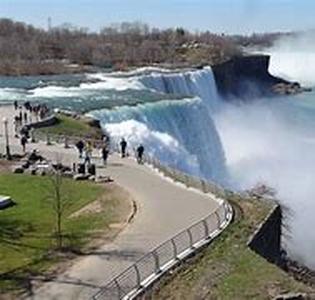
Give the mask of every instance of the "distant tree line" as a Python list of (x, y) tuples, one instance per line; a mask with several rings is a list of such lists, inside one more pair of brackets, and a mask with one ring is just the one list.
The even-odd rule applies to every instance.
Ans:
[(86, 67), (109, 67), (117, 69), (123, 69), (130, 66), (141, 66), (151, 64), (168, 64), (185, 66), (205, 64), (217, 64), (234, 56), (242, 54), (241, 46), (245, 46), (249, 44), (268, 44), (274, 39), (273, 35), (248, 37), (219, 35), (206, 31), (207, 32), (192, 33), (182, 28), (166, 29), (151, 28), (147, 25), (140, 22), (125, 22), (102, 28), (98, 33), (89, 32), (86, 28), (78, 28), (67, 24), (47, 30), (36, 28), (21, 22), (15, 22), (9, 19), (0, 19), (0, 73), (12, 75), (25, 74), (47, 74), (79, 71)]

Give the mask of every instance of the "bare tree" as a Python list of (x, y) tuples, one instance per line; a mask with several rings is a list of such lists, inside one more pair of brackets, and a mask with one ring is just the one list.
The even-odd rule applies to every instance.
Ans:
[(55, 219), (54, 223), (55, 225), (55, 234), (57, 249), (61, 250), (64, 246), (63, 241), (64, 232), (63, 231), (63, 223), (65, 211), (69, 204), (69, 198), (65, 189), (63, 180), (62, 171), (58, 169), (53, 170), (49, 176), (49, 180), (50, 186), (48, 200), (54, 213)]
[(86, 65), (102, 66), (114, 66), (118, 65), (137, 66), (155, 63), (196, 63), (203, 61), (210, 64), (219, 62), (234, 55), (240, 55), (240, 46), (256, 44), (267, 44), (274, 40), (278, 35), (255, 35), (248, 37), (219, 35), (207, 31), (193, 33), (180, 27), (176, 28), (163, 29), (151, 28), (146, 24), (139, 22), (123, 22), (103, 28), (100, 33), (90, 32), (85, 28), (79, 28), (69, 24), (64, 24), (47, 31), (19, 22), (15, 22), (8, 19), (0, 19), (0, 73), (12, 75), (25, 74), (47, 74), (69, 72), (68, 63), (75, 63), (82, 67)]

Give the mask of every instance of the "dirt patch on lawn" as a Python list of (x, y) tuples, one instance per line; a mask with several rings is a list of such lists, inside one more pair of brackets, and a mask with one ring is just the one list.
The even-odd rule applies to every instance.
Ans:
[[(64, 272), (75, 264), (80, 263), (80, 260), (89, 255), (92, 254), (100, 248), (108, 243), (112, 242), (122, 230), (124, 230), (133, 219), (137, 211), (136, 203), (128, 192), (120, 186), (114, 183), (111, 183), (104, 185), (104, 192), (100, 197), (100, 198), (82, 208), (68, 217), (75, 218), (90, 214), (96, 214), (104, 212), (109, 209), (113, 210), (114, 215), (111, 219), (115, 220), (105, 228), (93, 231), (90, 235), (91, 235), (89, 242), (84, 247), (79, 250), (71, 250), (60, 254), (61, 262), (56, 264), (47, 272), (45, 272), (45, 277), (54, 277)], [(42, 284), (41, 279), (33, 283), (37, 286)], [(114, 202), (116, 205), (109, 204)]]
[[(96, 249), (102, 245), (111, 241), (131, 222), (136, 213), (137, 209), (135, 202), (131, 195), (123, 188), (115, 183), (109, 183), (104, 186), (105, 191), (100, 198), (86, 206), (81, 209), (75, 213), (77, 215), (101, 213), (103, 211), (108, 210), (112, 210), (113, 217), (113, 221), (103, 230), (99, 230), (98, 232), (94, 232), (94, 236), (97, 236), (82, 250), (87, 253), (92, 250)], [(114, 207), (107, 203), (115, 203)]]
[(114, 217), (117, 222), (109, 225), (116, 228), (115, 224), (124, 224), (128, 223), (134, 214), (136, 209), (134, 201), (131, 196), (126, 190), (114, 183), (104, 185), (104, 192), (101, 197), (89, 204), (83, 207), (79, 210), (72, 214), (71, 214), (69, 218), (75, 218), (86, 215), (102, 213), (104, 210), (108, 209), (107, 204), (110, 202), (115, 202), (115, 217)]

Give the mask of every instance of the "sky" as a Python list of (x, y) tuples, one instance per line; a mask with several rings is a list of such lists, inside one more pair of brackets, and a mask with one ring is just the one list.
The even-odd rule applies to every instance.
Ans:
[(256, 32), (285, 31), (311, 29), (315, 29), (315, 0), (0, 0), (0, 16), (32, 24), (38, 27), (48, 28), (48, 17), (50, 17), (53, 26), (69, 23), (81, 27), (86, 27), (93, 31), (97, 31), (104, 26), (123, 21), (141, 21), (147, 23), (151, 26), (162, 28), (173, 27), (183, 27), (193, 31), (198, 30), (209, 30), (213, 32), (235, 34), (239, 33), (248, 34)]

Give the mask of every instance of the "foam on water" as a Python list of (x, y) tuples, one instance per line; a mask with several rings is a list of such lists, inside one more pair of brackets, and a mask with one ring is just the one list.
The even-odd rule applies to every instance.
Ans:
[(151, 156), (159, 158), (167, 158), (168, 162), (174, 165), (181, 165), (183, 169), (188, 170), (193, 174), (200, 175), (200, 171), (198, 163), (197, 157), (187, 152), (177, 140), (167, 133), (152, 130), (145, 124), (132, 119), (127, 121), (123, 121), (118, 123), (110, 123), (104, 124), (105, 131), (109, 133), (112, 138), (112, 143), (119, 145), (120, 139), (123, 136), (128, 142), (128, 152), (134, 152), (134, 149), (141, 143), (146, 146), (146, 151), (150, 153)]
[(26, 95), (26, 91), (22, 89), (14, 88), (0, 88), (0, 101), (4, 101), (5, 102), (9, 101), (12, 102), (12, 101), (25, 99)]
[[(99, 119), (104, 127), (116, 141), (123, 137), (125, 133), (130, 139), (133, 131), (135, 136), (131, 139), (134, 146), (143, 143), (147, 152), (154, 155), (164, 163), (177, 168), (183, 171), (209, 179), (215, 179), (221, 183), (226, 182), (228, 177), (226, 172), (224, 155), (219, 138), (212, 120), (202, 101), (198, 97), (193, 99), (164, 101), (148, 104), (139, 105), (132, 107), (128, 106), (120, 107), (110, 110), (98, 110), (91, 113), (94, 117)], [(148, 138), (148, 131), (142, 130), (141, 129), (145, 128), (155, 134), (171, 137), (175, 141), (177, 146), (173, 150), (168, 149), (168, 144), (163, 142), (159, 143), (157, 138), (152, 144)], [(135, 121), (138, 127), (134, 126), (130, 129), (126, 130), (126, 121)], [(177, 160), (173, 155), (169, 155), (170, 150), (177, 154)], [(118, 130), (119, 126), (125, 130)], [(109, 124), (115, 124), (114, 128)]]

